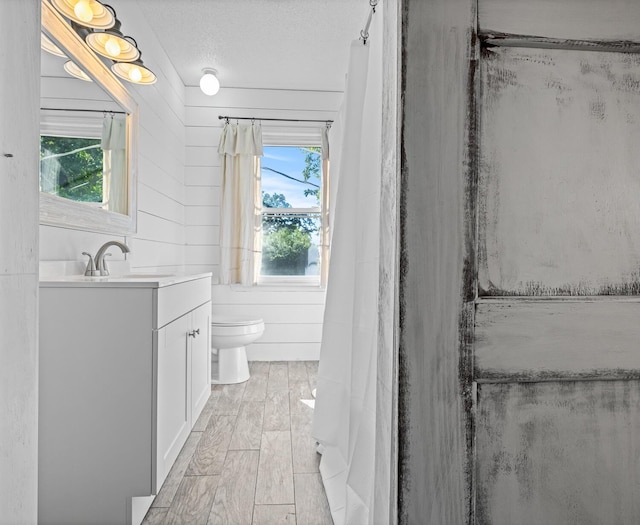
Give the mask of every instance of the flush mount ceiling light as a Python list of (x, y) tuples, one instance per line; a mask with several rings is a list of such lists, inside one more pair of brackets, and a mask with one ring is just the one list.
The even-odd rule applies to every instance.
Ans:
[(73, 61), (70, 60), (64, 63), (64, 70), (69, 74), (74, 77), (84, 81), (92, 82), (92, 80), (80, 67), (76, 65)]
[(49, 53), (59, 57), (67, 57), (44, 33), (41, 33), (41, 49)]
[(119, 77), (129, 82), (142, 85), (148, 85), (153, 84), (157, 81), (157, 77), (152, 71), (145, 67), (141, 58), (137, 58), (139, 59), (132, 62), (115, 62), (111, 67), (112, 71)]
[(204, 94), (211, 96), (215, 95), (220, 89), (220, 83), (217, 77), (217, 70), (210, 68), (204, 68), (202, 77), (199, 84), (202, 91)]
[(107, 29), (111, 27), (115, 24), (115, 17), (109, 8), (96, 0), (51, 0), (54, 7), (63, 15), (73, 21), (86, 27), (97, 29)]
[(132, 62), (138, 59), (140, 55), (136, 42), (132, 37), (124, 36), (120, 30), (121, 22), (116, 19), (115, 25), (111, 28), (101, 31), (92, 31), (86, 37), (87, 44), (97, 53), (109, 59), (124, 62)]

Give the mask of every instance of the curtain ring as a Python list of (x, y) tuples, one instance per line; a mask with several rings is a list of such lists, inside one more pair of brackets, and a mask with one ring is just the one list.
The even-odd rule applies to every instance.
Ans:
[(229, 117), (225, 117), (225, 124), (229, 124)]
[(366, 43), (369, 37), (369, 33), (363, 29), (363, 30), (360, 31), (360, 38), (363, 40), (363, 44), (366, 45)]

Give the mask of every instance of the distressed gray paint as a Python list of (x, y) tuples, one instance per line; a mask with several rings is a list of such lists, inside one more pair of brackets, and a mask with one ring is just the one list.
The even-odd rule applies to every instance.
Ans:
[[(624, 318), (633, 324), (633, 304), (616, 301), (598, 303), (602, 315), (567, 304), (550, 305), (545, 320), (544, 303), (540, 312), (524, 312), (486, 315), (482, 300), (478, 310), (478, 331), (474, 335), (475, 249), (476, 208), (480, 218), (479, 229), (494, 223), (486, 220), (486, 198), (475, 199), (474, 158), (485, 160), (485, 126), (477, 136), (474, 92), (473, 29), (473, 1), (406, 0), (402, 4), (403, 135), (402, 140), (399, 408), (399, 514), (401, 523), (635, 523), (640, 514), (623, 483), (637, 493), (633, 467), (638, 462), (636, 409), (640, 389), (637, 381), (548, 382), (556, 377), (627, 378), (636, 367), (632, 350), (633, 328), (621, 324)], [(637, 190), (627, 168), (640, 165), (629, 147), (622, 147), (605, 137), (609, 149), (593, 162), (598, 166), (623, 168), (605, 191), (609, 211), (596, 218), (598, 250), (610, 245), (607, 253), (588, 253), (585, 263), (556, 243), (546, 250), (552, 264), (539, 257), (532, 266), (534, 273), (533, 286), (494, 288), (498, 293), (635, 293), (637, 280), (633, 272), (635, 241), (628, 238), (636, 231), (636, 203), (618, 194)], [(631, 0), (553, 2), (549, 0), (479, 0), (479, 11), (487, 13), (487, 6), (502, 22), (481, 29), (574, 40), (635, 40), (638, 3)], [(564, 147), (582, 139), (603, 122), (618, 139), (627, 140), (616, 126), (624, 105), (636, 105), (635, 57), (591, 56), (581, 75), (591, 83), (586, 92), (602, 91), (604, 106), (592, 96), (573, 133), (563, 134)], [(475, 421), (466, 404), (472, 376), (467, 366), (475, 335), (478, 380), (487, 381), (546, 379), (545, 383), (479, 384), (477, 451), (473, 488), (478, 500), (470, 505), (465, 492), (465, 457), (474, 441), (465, 443)], [(542, 67), (556, 113), (567, 93), (550, 73), (553, 67)], [(513, 155), (508, 142), (493, 141), (511, 154), (513, 163), (529, 168), (528, 150)], [(565, 254), (576, 269), (582, 264), (592, 272), (584, 280), (563, 267)], [(532, 213), (558, 212), (534, 199), (521, 206)], [(563, 317), (576, 330), (576, 339), (587, 343), (584, 356), (561, 323)], [(507, 91), (513, 87), (508, 68), (496, 69), (496, 79)], [(523, 121), (513, 109), (505, 120), (514, 135)], [(602, 329), (610, 336), (607, 341), (622, 351), (605, 350), (601, 356), (596, 347), (603, 346)], [(506, 466), (501, 472), (493, 454), (516, 450), (515, 456), (505, 456)], [(566, 180), (584, 201), (584, 183), (574, 177)], [(570, 160), (592, 153), (594, 142), (587, 141)], [(555, 476), (563, 482), (556, 492), (546, 492), (546, 483)], [(602, 180), (594, 176), (587, 180), (595, 194), (602, 189)], [(613, 219), (616, 243), (602, 235)], [(540, 333), (548, 355), (540, 354), (534, 334)], [(634, 112), (620, 120), (623, 128), (635, 123)], [(498, 263), (505, 253), (499, 241), (493, 254)], [(555, 339), (564, 348), (558, 353), (548, 353)], [(537, 57), (556, 57), (556, 51), (535, 52)], [(505, 54), (532, 57), (528, 52), (508, 50)], [(532, 454), (529, 461), (517, 452), (525, 449)], [(481, 198), (489, 186), (478, 182)], [(574, 233), (586, 233), (574, 220)], [(565, 452), (559, 459), (552, 457), (555, 449)], [(536, 31), (546, 23), (552, 33)], [(530, 118), (546, 121), (546, 112)], [(527, 149), (540, 143), (536, 135)], [(603, 508), (594, 508), (602, 495)], [(479, 508), (477, 519), (473, 515), (475, 502)], [(614, 157), (622, 150), (627, 159)], [(502, 129), (504, 140), (512, 138)], [(543, 323), (539, 333), (533, 325)], [(511, 306), (520, 304), (514, 296)]]
[(640, 458), (640, 383), (636, 381), (592, 381), (586, 382), (537, 383), (478, 385), (477, 443), (478, 462), (477, 511), (477, 525), (561, 524), (592, 525), (637, 523), (640, 515), (640, 478), (636, 472)]
[(460, 375), (461, 327), (465, 322), (462, 313), (468, 293), (464, 285), (464, 264), (469, 255), (465, 228), (470, 222), (465, 199), (470, 167), (468, 150), (470, 116), (467, 111), (470, 91), (469, 85), (474, 13), (472, 0), (408, 0), (403, 3), (403, 55), (402, 60), (403, 92), (401, 216), (400, 336), (399, 391), (399, 523), (433, 525), (467, 523), (471, 509), (465, 476), (466, 444), (469, 416), (462, 403), (462, 392), (468, 380)]
[(603, 298), (602, 300), (493, 300), (478, 304), (476, 314), (474, 372), (476, 381), (543, 380), (563, 378), (619, 378), (640, 377), (640, 354), (638, 350), (640, 339), (640, 298), (624, 300)]
[[(640, 303), (635, 297), (586, 297), (596, 295), (634, 295), (639, 293), (640, 207), (634, 198), (640, 186), (636, 143), (640, 137), (640, 58), (636, 55), (560, 48), (579, 47), (584, 39), (588, 48), (624, 48), (625, 42), (610, 44), (611, 39), (634, 40), (624, 29), (638, 9), (625, 0), (607, 3), (569, 1), (564, 3), (481, 0), (479, 8), (482, 39), (494, 30), (512, 33), (498, 43), (522, 46), (528, 38), (516, 35), (539, 35), (533, 45), (561, 49), (485, 48), (481, 55), (479, 199), (479, 292), (488, 295), (579, 296), (583, 298), (503, 298), (478, 301), (475, 321), (474, 372), (477, 382), (475, 497), (477, 524), (571, 523), (580, 524), (636, 523), (639, 517), (637, 464), (640, 458), (639, 431), (640, 372), (638, 316)], [(544, 18), (551, 33), (540, 30)]]
[(576, 39), (620, 40), (632, 40), (639, 41), (638, 24), (640, 17), (640, 4), (635, 0), (507, 0), (478, 0), (478, 20), (480, 31), (484, 32), (489, 30), (522, 35), (535, 35), (545, 37)]
[(479, 285), (482, 293), (490, 295), (564, 295), (637, 294), (640, 290), (640, 198), (640, 106), (640, 56), (620, 53), (512, 48), (491, 48), (483, 51), (481, 62), (480, 191)]

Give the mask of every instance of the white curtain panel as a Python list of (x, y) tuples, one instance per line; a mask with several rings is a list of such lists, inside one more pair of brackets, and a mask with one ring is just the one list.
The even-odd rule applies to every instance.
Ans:
[(126, 119), (112, 116), (106, 116), (103, 120), (101, 146), (104, 153), (103, 172), (103, 209), (124, 214), (128, 214), (128, 188), (126, 154)]
[(255, 284), (260, 267), (260, 256), (261, 250), (259, 233), (261, 228), (261, 197), (259, 189), (260, 157), (263, 153), (262, 133), (260, 124), (242, 125), (226, 123), (223, 129), (218, 148), (222, 163), (222, 191), (220, 237), (220, 284), (238, 283), (248, 285)]
[(329, 132), (328, 127), (321, 130), (322, 172), (324, 177), (323, 190), (321, 193), (322, 205), (322, 226), (320, 251), (321, 265), (321, 286), (326, 287), (328, 280), (329, 257), (330, 251), (330, 226), (332, 223), (331, 213), (332, 209), (331, 200), (331, 188)]
[(330, 133), (332, 174), (331, 195), (334, 208), (332, 227), (331, 254), (313, 425), (313, 433), (322, 454), (320, 470), (335, 525), (373, 524), (373, 492), (375, 472), (376, 386), (376, 364), (378, 316), (380, 185), (381, 178), (382, 32), (380, 23), (372, 29), (372, 38), (365, 47), (361, 41), (352, 42), (344, 103)]

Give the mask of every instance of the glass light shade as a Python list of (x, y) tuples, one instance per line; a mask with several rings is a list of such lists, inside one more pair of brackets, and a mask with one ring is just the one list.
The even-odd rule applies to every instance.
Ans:
[(137, 47), (119, 32), (111, 30), (107, 30), (103, 32), (91, 32), (86, 37), (87, 44), (97, 53), (109, 59), (124, 62), (132, 62), (136, 60), (140, 57), (140, 53)]
[(220, 83), (216, 76), (216, 70), (206, 69), (204, 73), (200, 80), (199, 84), (201, 89), (206, 95), (213, 96), (219, 91), (220, 87)]
[(83, 26), (98, 29), (107, 29), (113, 27), (115, 23), (115, 17), (110, 10), (97, 0), (51, 0), (54, 7), (63, 15), (73, 21)]
[(67, 57), (44, 33), (41, 33), (41, 48), (49, 53), (59, 57)]
[(111, 67), (112, 71), (119, 77), (129, 82), (142, 85), (148, 85), (153, 84), (158, 80), (154, 73), (144, 66), (142, 60), (137, 60), (134, 62), (116, 62)]
[(64, 70), (69, 74), (74, 77), (84, 81), (92, 82), (92, 80), (80, 67), (76, 65), (73, 61), (70, 60), (64, 63)]

